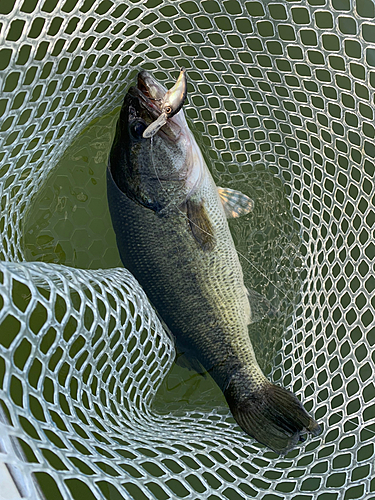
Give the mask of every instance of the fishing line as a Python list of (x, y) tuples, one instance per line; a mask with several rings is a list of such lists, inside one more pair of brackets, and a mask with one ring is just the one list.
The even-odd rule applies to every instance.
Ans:
[[(236, 249), (237, 254), (241, 257), (255, 269), (259, 273), (270, 283), (287, 299), (290, 304), (294, 305), (290, 300), (286, 293), (284, 292), (276, 285), (255, 265), (245, 256), (240, 252)], [(160, 179), (154, 162), (153, 153), (153, 137), (151, 137), (151, 158), (156, 177), (162, 189), (167, 193), (165, 188), (162, 183)], [(199, 228), (203, 232), (212, 237), (214, 236), (204, 229), (199, 227), (196, 223), (189, 218), (183, 211), (176, 207), (179, 212), (192, 224)], [(347, 421), (356, 427), (360, 424), (351, 419)], [(317, 393), (317, 398), (319, 402), (324, 403), (324, 400)], [(345, 414), (341, 409), (337, 412), (341, 417)], [(371, 433), (375, 436), (375, 432), (370, 429), (366, 429)]]
[[(254, 268), (286, 298), (290, 304), (294, 305), (289, 299), (285, 292), (284, 292), (277, 286), (256, 266), (246, 257), (240, 252), (236, 249), (237, 254), (241, 257)], [(160, 179), (154, 162), (153, 153), (153, 137), (150, 138), (151, 144), (151, 158), (156, 177), (162, 189), (167, 193), (167, 192)], [(193, 224), (197, 227), (203, 232), (212, 237), (213, 235), (199, 226), (186, 215), (183, 211), (176, 207), (179, 212), (192, 224)], [(351, 419), (347, 421), (357, 427), (360, 424)], [(323, 403), (325, 401), (317, 393), (317, 398), (319, 402)], [(337, 413), (343, 416), (344, 412), (340, 409)], [(370, 429), (366, 429), (371, 433), (375, 436), (375, 432)]]
[[(289, 298), (287, 294), (276, 285), (273, 281), (268, 278), (266, 274), (262, 271), (244, 255), (236, 249), (237, 254), (241, 257), (249, 264), (263, 277), (279, 291), (282, 296), (287, 300), (289, 304), (294, 305), (292, 301)], [(153, 137), (150, 138), (151, 144), (151, 159), (154, 171), (160, 185), (164, 192), (167, 194), (167, 192), (160, 179), (154, 162), (153, 151)], [(176, 208), (189, 222), (195, 226), (201, 231), (214, 239), (214, 235), (199, 226), (193, 221), (183, 211), (176, 207)]]

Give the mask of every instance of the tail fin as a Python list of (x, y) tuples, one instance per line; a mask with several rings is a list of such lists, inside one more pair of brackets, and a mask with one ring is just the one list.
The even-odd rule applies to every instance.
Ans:
[(300, 402), (292, 392), (266, 381), (254, 392), (245, 393), (229, 385), (225, 392), (225, 396), (235, 419), (239, 426), (247, 433), (279, 454), (285, 454), (293, 448), (301, 438), (301, 434), (306, 430), (310, 432), (315, 436), (321, 432), (321, 427), (306, 411)]

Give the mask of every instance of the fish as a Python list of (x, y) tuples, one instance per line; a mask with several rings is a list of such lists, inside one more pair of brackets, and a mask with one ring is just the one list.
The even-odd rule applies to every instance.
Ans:
[(113, 226), (122, 263), (138, 280), (159, 316), (173, 336), (179, 351), (187, 353), (193, 367), (202, 367), (214, 380), (223, 393), (234, 419), (243, 431), (279, 454), (286, 454), (309, 432), (315, 436), (321, 432), (321, 427), (307, 412), (297, 397), (290, 391), (269, 381), (263, 373), (256, 359), (248, 331), (248, 325), (259, 320), (269, 312), (266, 299), (245, 287), (241, 265), (228, 225), (228, 219), (250, 213), (254, 202), (242, 192), (216, 186), (199, 147), (187, 123), (183, 108), (159, 123), (151, 137), (144, 137), (144, 132), (163, 114), (162, 105), (168, 90), (148, 72), (141, 71), (134, 86), (129, 88), (121, 107), (107, 168), (107, 196)]

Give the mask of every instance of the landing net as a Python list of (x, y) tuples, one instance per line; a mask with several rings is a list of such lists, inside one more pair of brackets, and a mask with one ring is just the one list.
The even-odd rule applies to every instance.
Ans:
[[(38, 499), (35, 478), (48, 499), (196, 499), (331, 500), (368, 499), (375, 496), (374, 275), (374, 141), (375, 37), (374, 4), (371, 0), (231, 1), (6, 0), (0, 2), (0, 124), (1, 234), (0, 257), (0, 461), (6, 463), (25, 499)], [(105, 202), (105, 167), (118, 106), (140, 67), (152, 71), (161, 81), (172, 83), (181, 65), (188, 69), (189, 88), (186, 112), (203, 146), (217, 184), (245, 191), (255, 202), (254, 213), (231, 225), (244, 269), (246, 285), (267, 296), (281, 310), (280, 318), (252, 326), (251, 333), (259, 360), (272, 380), (293, 390), (324, 428), (322, 436), (310, 439), (282, 458), (245, 436), (237, 426), (212, 384), (180, 401), (167, 388), (192, 376), (190, 372), (173, 371), (167, 384), (175, 350), (134, 277), (120, 266)]]

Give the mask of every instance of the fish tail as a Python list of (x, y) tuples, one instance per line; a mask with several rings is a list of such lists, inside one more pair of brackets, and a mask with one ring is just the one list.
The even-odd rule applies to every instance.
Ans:
[(225, 391), (225, 396), (235, 419), (239, 426), (247, 433), (276, 452), (283, 455), (295, 447), (305, 431), (309, 431), (314, 437), (321, 432), (321, 427), (306, 411), (295, 395), (291, 392), (266, 380), (252, 392), (244, 392), (243, 380), (241, 385), (235, 382), (230, 384)]

